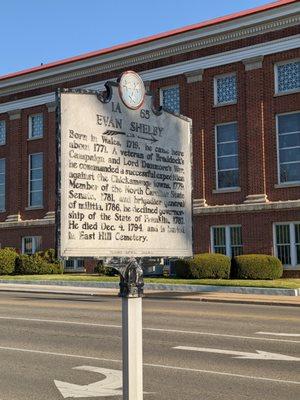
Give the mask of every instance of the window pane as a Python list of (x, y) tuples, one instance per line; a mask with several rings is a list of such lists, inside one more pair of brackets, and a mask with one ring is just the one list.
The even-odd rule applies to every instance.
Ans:
[(279, 146), (279, 154), (280, 176), (280, 182), (295, 182), (300, 181), (300, 112), (296, 113), (288, 114), (278, 116), (278, 124)]
[(277, 247), (277, 251), (278, 257), (284, 266), (285, 265), (291, 265), (291, 253), (290, 246), (288, 245), (278, 245)]
[(217, 128), (217, 143), (232, 141), (236, 141), (237, 139), (237, 124), (235, 123), (231, 123), (233, 124), (218, 125)]
[(162, 106), (168, 110), (179, 113), (180, 111), (180, 95), (179, 86), (176, 86), (168, 88), (163, 88), (162, 91)]
[(40, 191), (36, 192), (31, 192), (30, 197), (30, 205), (33, 206), (37, 206), (42, 205), (42, 192)]
[(236, 101), (237, 97), (237, 93), (236, 76), (234, 75), (227, 75), (229, 76), (218, 77), (215, 79), (216, 89), (216, 98), (217, 104), (219, 104)]
[(5, 159), (0, 159), (0, 210), (5, 210), (5, 171)]
[(295, 231), (295, 240), (296, 244), (300, 244), (300, 224), (296, 224), (294, 225)]
[(214, 246), (214, 253), (222, 254), (226, 255), (226, 247), (224, 246), (220, 247), (222, 246)]
[(226, 244), (225, 227), (214, 227), (213, 230), (213, 249), (214, 253), (226, 254)]
[(276, 225), (276, 243), (279, 244), (290, 244), (290, 230), (289, 225), (288, 225), (282, 224), (284, 225)]
[(276, 225), (276, 237), (277, 253), (278, 257), (284, 265), (291, 265), (291, 255), (290, 234), (290, 226), (288, 225), (283, 224), (281, 225)]
[(29, 176), (30, 184), (29, 205), (32, 206), (41, 206), (43, 202), (43, 154), (39, 153), (40, 154), (34, 154), (30, 155), (30, 167)]
[(41, 238), (40, 236), (35, 236), (34, 239), (35, 244), (34, 242), (35, 247), (34, 251), (37, 252), (41, 250)]
[(238, 160), (237, 156), (228, 156), (226, 157), (219, 157), (218, 160), (218, 168), (220, 171), (224, 170), (233, 169), (237, 169), (238, 167)]
[(0, 174), (4, 174), (5, 172), (5, 159), (0, 159)]
[(24, 240), (24, 253), (27, 254), (32, 254), (33, 252), (33, 238), (31, 237), (26, 237), (22, 239)]
[(6, 140), (6, 125), (5, 121), (0, 121), (0, 144), (5, 144)]
[(214, 241), (214, 245), (217, 246), (226, 246), (226, 240), (225, 231), (225, 227), (214, 227), (213, 229)]
[(31, 169), (41, 168), (42, 166), (43, 155), (41, 154), (34, 154), (32, 155), (31, 156)]
[(239, 174), (238, 170), (232, 170), (230, 171), (223, 171), (218, 173), (218, 188), (222, 189), (223, 188), (234, 187), (238, 187), (239, 185)]
[(300, 181), (300, 161), (299, 163), (285, 164), (281, 164), (280, 169), (280, 178), (281, 182), (287, 182)]
[(222, 143), (217, 145), (218, 155), (219, 156), (221, 156), (233, 154), (237, 154), (238, 149), (237, 148), (237, 142), (233, 142), (231, 143)]
[(280, 134), (279, 137), (279, 144), (280, 148), (299, 146), (300, 146), (300, 132), (296, 133), (284, 134)]
[(31, 190), (32, 192), (37, 191), (41, 191), (42, 181), (43, 180), (33, 180), (31, 183)]
[(295, 147), (297, 148), (293, 148), (280, 150), (280, 162), (282, 163), (287, 162), (300, 161), (300, 147)]
[(36, 114), (38, 115), (34, 115), (30, 116), (31, 122), (31, 128), (30, 137), (39, 137), (43, 136), (43, 115), (41, 114)]
[(231, 249), (231, 256), (233, 257), (243, 254), (242, 237), (242, 231), (240, 226), (236, 226), (238, 227), (230, 227), (230, 231)]
[(237, 123), (230, 123), (232, 124), (219, 125), (216, 127), (217, 143), (216, 156), (217, 158), (218, 180), (217, 184), (218, 188), (235, 187), (239, 186), (238, 156), (237, 127)]
[(279, 133), (299, 132), (300, 130), (300, 113), (294, 113), (290, 114), (282, 115), (278, 116), (278, 125)]
[(287, 63), (280, 65), (277, 66), (278, 76), (278, 91), (281, 92), (292, 90), (300, 88), (300, 63), (298, 60), (297, 62), (293, 62)]
[(242, 236), (241, 227), (239, 226), (235, 227), (230, 227), (230, 233), (231, 241), (231, 245), (242, 245)]
[(31, 179), (34, 180), (38, 179), (42, 179), (43, 175), (43, 171), (42, 168), (38, 168), (40, 169), (33, 169), (31, 172)]

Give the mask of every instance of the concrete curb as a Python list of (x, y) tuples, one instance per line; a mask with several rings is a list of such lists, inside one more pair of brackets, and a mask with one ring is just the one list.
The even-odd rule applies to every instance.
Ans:
[[(248, 294), (259, 295), (284, 296), (300, 296), (300, 289), (288, 289), (266, 288), (224, 286), (202, 285), (181, 285), (146, 283), (145, 285), (145, 289), (152, 290), (172, 292), (180, 292), (203, 293), (213, 292), (222, 293)], [(0, 279), (0, 284), (21, 285), (36, 285), (49, 286), (70, 287), (93, 288), (119, 289), (119, 282), (105, 282), (73, 281), (56, 281), (36, 280), (38, 281), (23, 280), (13, 281)]]

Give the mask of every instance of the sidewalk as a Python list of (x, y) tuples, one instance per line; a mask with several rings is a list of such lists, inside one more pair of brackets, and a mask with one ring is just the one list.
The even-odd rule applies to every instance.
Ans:
[[(166, 291), (146, 289), (145, 292), (145, 297), (156, 299), (181, 300), (228, 303), (243, 304), (268, 305), (293, 306), (300, 306), (300, 296), (291, 296), (248, 294), (216, 292), (186, 292)], [(40, 293), (58, 294), (79, 295), (106, 296), (118, 296), (118, 291), (117, 287), (113, 288), (80, 287), (72, 286), (52, 285), (24, 283), (0, 283), (0, 291), (13, 292)]]

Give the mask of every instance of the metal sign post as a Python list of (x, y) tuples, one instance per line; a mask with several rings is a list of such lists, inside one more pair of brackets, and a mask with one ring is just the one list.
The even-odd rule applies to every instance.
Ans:
[[(117, 264), (109, 264), (120, 272), (120, 295), (122, 299), (123, 379), (124, 400), (141, 400), (143, 395), (142, 342), (142, 316), (143, 272), (138, 260), (142, 257), (192, 257), (192, 237), (191, 120), (183, 116), (169, 112), (161, 108), (155, 109), (151, 93), (146, 93), (142, 78), (131, 70), (122, 74), (118, 82), (106, 82), (106, 92), (78, 90), (63, 90), (58, 94), (57, 147), (57, 246), (59, 257), (94, 257), (98, 259), (109, 257), (118, 258)], [(124, 257), (130, 262), (123, 263)]]
[(142, 304), (143, 288), (144, 284), (143, 279), (143, 271), (136, 259), (132, 258), (126, 266), (117, 268), (120, 274), (120, 291), (119, 296), (122, 297), (122, 342), (123, 364), (123, 400), (143, 400), (143, 391), (142, 338)]

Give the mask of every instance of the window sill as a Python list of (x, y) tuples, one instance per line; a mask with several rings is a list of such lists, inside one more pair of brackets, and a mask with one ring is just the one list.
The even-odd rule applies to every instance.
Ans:
[(283, 269), (286, 270), (293, 270), (291, 271), (296, 270), (294, 271), (300, 270), (300, 265), (298, 264), (296, 265), (283, 265)]
[(222, 103), (218, 104), (214, 104), (214, 108), (223, 107), (223, 106), (236, 105), (237, 103), (237, 101), (234, 101), (230, 102)]
[(300, 182), (297, 182), (293, 183), (288, 183), (284, 184), (286, 183), (276, 184), (275, 183), (274, 188), (278, 189), (287, 188), (298, 187), (300, 186)]
[(44, 209), (44, 206), (42, 205), (40, 206), (29, 206), (24, 209), (28, 211), (29, 210), (40, 210)]
[(292, 90), (284, 92), (278, 92), (274, 94), (274, 97), (278, 97), (287, 95), (292, 94), (300, 93), (300, 89), (294, 89), (296, 90)]
[(211, 192), (214, 194), (225, 193), (229, 193), (240, 192), (241, 190), (241, 188), (239, 187), (234, 187), (236, 188), (216, 189)]
[(45, 136), (40, 136), (38, 137), (30, 137), (26, 140), (29, 141), (33, 141), (41, 139), (45, 138), (43, 137)]

